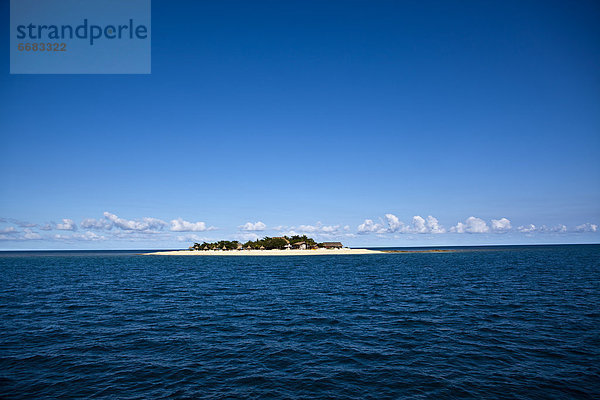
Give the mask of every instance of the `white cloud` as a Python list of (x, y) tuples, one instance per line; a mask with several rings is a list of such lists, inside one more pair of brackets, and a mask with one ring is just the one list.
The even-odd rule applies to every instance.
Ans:
[(110, 230), (114, 227), (124, 231), (134, 231), (144, 233), (155, 233), (162, 230), (167, 227), (174, 232), (197, 232), (213, 230), (217, 228), (207, 226), (205, 222), (190, 222), (179, 218), (172, 220), (168, 223), (160, 219), (149, 217), (145, 217), (138, 220), (129, 220), (121, 218), (114, 214), (107, 212), (103, 212), (104, 219), (85, 218), (81, 223), (81, 227), (85, 229), (102, 230)]
[(35, 232), (30, 229), (25, 229), (24, 232), (23, 239), (28, 240), (37, 240), (42, 239), (42, 236), (39, 234)]
[(317, 232), (319, 231), (319, 227), (311, 225), (301, 225), (296, 229), (301, 232), (312, 233)]
[(73, 220), (64, 218), (66, 219), (62, 219), (62, 223), (60, 223), (56, 224), (56, 229), (60, 230), (75, 231), (77, 230), (77, 226)]
[(243, 231), (264, 231), (266, 228), (266, 224), (260, 221), (259, 221), (255, 223), (248, 222), (243, 225), (239, 226), (239, 229)]
[(365, 219), (363, 223), (358, 226), (358, 233), (362, 234), (385, 231), (385, 229), (382, 224), (376, 223), (373, 220), (369, 219)]
[(282, 228), (282, 229), (279, 234), (282, 236), (292, 236), (301, 235), (301, 233), (291, 229), (286, 230)]
[(10, 227), (0, 230), (0, 241), (18, 241), (35, 240), (39, 240), (43, 237), (38, 233), (29, 228), (24, 229), (23, 233), (19, 233), (14, 227)]
[(304, 233), (334, 233), (340, 230), (340, 225), (323, 225), (320, 221), (315, 225), (302, 225), (298, 226), (297, 231)]
[(48, 223), (39, 227), (40, 230), (49, 231), (54, 229), (52, 224), (50, 223)]
[(575, 227), (575, 231), (578, 232), (597, 232), (598, 228), (598, 225), (589, 223), (584, 223), (586, 224), (579, 225)]
[(439, 224), (438, 220), (432, 216), (428, 216), (427, 219), (427, 226), (430, 232), (431, 233), (438, 234), (445, 233), (446, 230), (440, 225)]
[(425, 224), (425, 219), (420, 216), (414, 216), (412, 221), (412, 225), (411, 227), (407, 227), (406, 231), (410, 233), (427, 233), (427, 228)]
[[(340, 225), (327, 225), (325, 226), (317, 226), (317, 231), (319, 231), (325, 233), (335, 233), (339, 231), (340, 229)], [(300, 228), (302, 231), (302, 226)]]
[(280, 231), (281, 235), (290, 236), (308, 234), (313, 234), (318, 236), (327, 237), (332, 237), (339, 236), (343, 228), (339, 225), (324, 225), (319, 220), (315, 225), (311, 225), (305, 224), (297, 226), (278, 226), (273, 229)]
[(491, 220), (492, 224), (492, 229), (493, 231), (503, 233), (508, 231), (512, 229), (511, 223), (509, 219), (502, 217), (504, 218), (498, 219), (500, 220), (493, 219)]
[(432, 233), (437, 234), (445, 232), (445, 229), (441, 226), (436, 218), (430, 215), (426, 219), (418, 215), (413, 217), (411, 225), (405, 225), (400, 229), (400, 233), (408, 233), (427, 234)]
[(80, 224), (81, 227), (85, 229), (104, 230), (109, 230), (113, 228), (112, 222), (107, 219), (103, 219), (97, 220), (93, 218), (85, 218)]
[(29, 227), (29, 228), (38, 226), (37, 225), (37, 224), (25, 221), (17, 220), (12, 220), (13, 223), (20, 227)]
[(177, 236), (177, 240), (180, 242), (202, 242), (209, 241), (211, 240), (205, 237), (202, 237), (196, 234), (188, 234), (186, 235), (181, 235)]
[(14, 218), (0, 218), (0, 223), (11, 223), (18, 226), (22, 228), (30, 228), (35, 227), (38, 225), (37, 224), (26, 221), (19, 220)]
[(87, 231), (83, 233), (75, 233), (70, 235), (58, 234), (53, 235), (52, 237), (54, 240), (67, 241), (95, 241), (106, 240), (107, 238), (90, 231)]
[(385, 214), (386, 221), (388, 226), (388, 231), (391, 232), (395, 232), (403, 228), (404, 224), (403, 222), (398, 219), (398, 217), (392, 214), (388, 213), (389, 214)]
[(102, 236), (90, 231), (86, 231), (85, 233), (78, 233), (73, 235), (74, 238), (80, 240), (87, 240), (91, 241), (106, 240), (106, 237)]
[(537, 226), (533, 224), (529, 224), (527, 225), (519, 226), (516, 230), (522, 233), (535, 233), (533, 232), (542, 233), (567, 233), (568, 231), (567, 227), (563, 224), (559, 224), (554, 226), (547, 226), (545, 225)]
[(407, 226), (404, 222), (400, 221), (398, 217), (391, 213), (385, 214), (385, 219), (376, 224), (373, 220), (367, 219), (358, 226), (358, 233), (362, 234), (371, 233), (376, 233), (380, 234), (387, 233), (420, 234), (427, 234), (432, 233), (436, 234), (445, 232), (445, 229), (441, 226), (436, 218), (432, 216), (428, 216), (427, 219), (420, 216), (413, 216), (411, 224)]
[(210, 230), (214, 230), (214, 227), (207, 227), (205, 222), (190, 222), (186, 221), (181, 218), (171, 220), (171, 225), (170, 230), (176, 232), (200, 232)]
[(12, 227), (8, 227), (0, 229), (0, 234), (17, 234), (18, 232), (15, 228), (11, 226)]
[(490, 229), (484, 220), (473, 216), (467, 218), (464, 223), (460, 222), (455, 226), (450, 229), (451, 232), (460, 233), (486, 233), (490, 231)]
[(568, 228), (564, 225), (560, 224), (559, 225), (548, 227), (545, 225), (540, 226), (538, 229), (539, 232), (561, 233), (566, 233)]
[(516, 229), (520, 232), (523, 233), (531, 233), (536, 231), (537, 227), (533, 224), (527, 224), (529, 225), (520, 226)]
[(151, 233), (153, 231), (158, 230), (162, 230), (167, 224), (166, 222), (155, 218), (145, 217), (140, 220), (129, 220), (123, 219), (115, 215), (108, 212), (104, 212), (103, 214), (113, 225), (113, 226), (123, 230), (127, 230)]
[(259, 239), (260, 237), (257, 233), (251, 232), (245, 232), (243, 233), (238, 233), (234, 235), (234, 239), (242, 242), (246, 242), (249, 240), (254, 240), (252, 241)]
[(158, 242), (171, 240), (172, 238), (169, 233), (165, 233), (157, 231), (144, 231), (122, 230), (116, 230), (112, 232), (110, 237), (113, 239), (121, 239), (126, 240), (131, 242), (135, 242), (139, 240), (148, 241), (154, 241)]

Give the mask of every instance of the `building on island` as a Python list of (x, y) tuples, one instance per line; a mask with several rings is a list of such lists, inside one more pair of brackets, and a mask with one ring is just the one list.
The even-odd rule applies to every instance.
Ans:
[(298, 242), (293, 244), (294, 249), (305, 250), (307, 249), (307, 245), (306, 242), (302, 241), (303, 242)]
[(322, 245), (325, 248), (329, 249), (336, 248), (334, 249), (339, 249), (343, 248), (343, 246), (341, 242), (323, 242)]

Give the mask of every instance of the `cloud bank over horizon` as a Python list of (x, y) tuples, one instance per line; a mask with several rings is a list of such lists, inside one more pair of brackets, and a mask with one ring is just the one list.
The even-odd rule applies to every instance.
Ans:
[(221, 230), (220, 239), (227, 238), (243, 241), (254, 240), (262, 236), (307, 235), (319, 240), (340, 239), (358, 239), (372, 235), (375, 239), (387, 240), (425, 236), (433, 238), (445, 236), (476, 235), (519, 235), (529, 237), (533, 235), (568, 235), (595, 234), (599, 232), (597, 223), (587, 222), (569, 227), (563, 224), (552, 225), (520, 224), (515, 227), (510, 219), (504, 216), (487, 220), (474, 216), (470, 216), (447, 227), (442, 225), (436, 217), (415, 215), (406, 222), (394, 214), (388, 213), (377, 219), (366, 218), (353, 229), (349, 224), (325, 224), (320, 221), (313, 224), (283, 225), (274, 225), (270, 228), (264, 221), (248, 222), (226, 229), (220, 229), (203, 221), (189, 221), (179, 217), (167, 221), (159, 218), (147, 217), (128, 219), (111, 212), (105, 211), (100, 218), (83, 218), (78, 225), (73, 218), (61, 218), (59, 222), (35, 223), (13, 218), (0, 218), (0, 242), (44, 241), (53, 242), (143, 241), (162, 242), (195, 242), (208, 241), (218, 239), (213, 231)]

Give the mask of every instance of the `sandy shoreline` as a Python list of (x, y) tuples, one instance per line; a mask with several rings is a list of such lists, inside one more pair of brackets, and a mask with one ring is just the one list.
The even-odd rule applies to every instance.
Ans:
[(210, 250), (204, 251), (191, 251), (187, 250), (169, 251), (163, 251), (143, 253), (143, 255), (165, 255), (188, 256), (304, 256), (327, 255), (354, 255), (377, 254), (385, 254), (381, 251), (364, 249), (354, 249), (344, 248), (342, 249), (329, 249), (307, 250), (243, 250), (221, 251)]

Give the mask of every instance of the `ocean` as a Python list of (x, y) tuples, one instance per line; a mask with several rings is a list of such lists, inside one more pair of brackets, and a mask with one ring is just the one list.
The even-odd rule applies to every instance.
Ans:
[(0, 252), (0, 399), (85, 398), (110, 399), (480, 399), (600, 399), (600, 245), (563, 245), (466, 248), (459, 252), (297, 257), (208, 257), (143, 256), (130, 252)]

